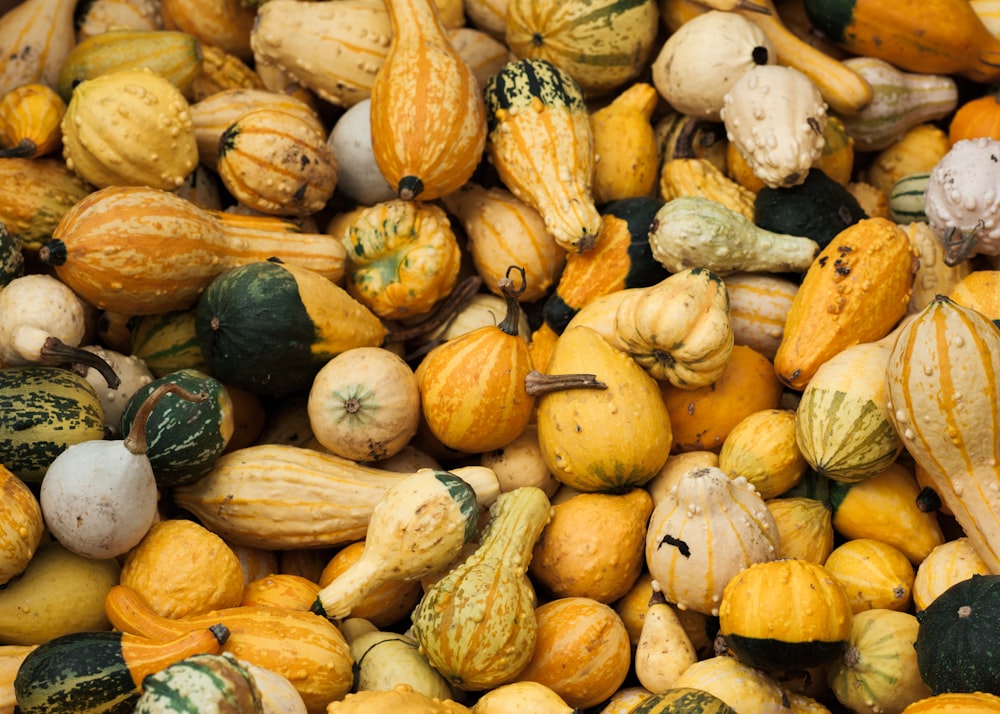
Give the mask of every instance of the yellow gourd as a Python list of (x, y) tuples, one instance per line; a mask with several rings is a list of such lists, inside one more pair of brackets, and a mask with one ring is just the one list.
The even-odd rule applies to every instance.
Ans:
[(658, 693), (670, 688), (685, 669), (698, 661), (698, 655), (674, 608), (666, 602), (661, 593), (655, 590), (643, 620), (634, 658), (634, 668), (639, 681), (649, 692)]
[(596, 159), (593, 189), (594, 200), (599, 204), (630, 197), (651, 195), (656, 187), (658, 160), (658, 150), (655, 132), (650, 120), (658, 102), (656, 88), (647, 83), (637, 82), (627, 88), (606, 106), (590, 114)]

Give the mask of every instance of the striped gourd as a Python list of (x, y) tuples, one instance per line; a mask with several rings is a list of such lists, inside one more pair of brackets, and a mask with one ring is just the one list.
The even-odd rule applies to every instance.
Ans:
[(70, 208), (89, 194), (94, 189), (66, 167), (62, 159), (50, 158), (12, 158), (0, 158), (0, 220), (27, 250), (37, 251), (43, 243), (51, 238), (53, 231), (62, 217)]
[(726, 276), (725, 281), (730, 298), (730, 319), (734, 335), (734, 344), (749, 346), (772, 360), (784, 333), (785, 320), (798, 287), (797, 283), (783, 276), (749, 272), (741, 272)]
[(559, 244), (569, 252), (582, 253), (594, 248), (602, 220), (592, 197), (595, 158), (593, 133), (581, 88), (572, 76), (547, 60), (524, 59), (509, 62), (491, 78), (484, 89), (489, 127), (487, 153), (505, 186), (515, 195), (541, 214), (549, 231)]
[(134, 714), (179, 714), (196, 711), (200, 714), (257, 714), (262, 712), (262, 695), (247, 664), (239, 661), (230, 653), (216, 654), (198, 654), (187, 657), (152, 674), (143, 681), (143, 691), (134, 708)]
[(1000, 1), (996, 0), (970, 0), (970, 5), (975, 13), (991, 33), (995, 36), (1000, 36)]
[(621, 88), (640, 73), (651, 56), (657, 36), (659, 10), (654, 0), (510, 0), (507, 9), (505, 38), (515, 57), (547, 60), (567, 71), (579, 84), (588, 97), (606, 94)]
[(88, 631), (59, 636), (40, 645), (25, 657), (14, 680), (14, 690), (19, 711), (23, 714), (130, 714), (140, 696), (143, 678), (191, 655), (202, 653), (218, 653), (228, 634), (227, 628), (218, 626), (217, 621), (210, 626), (159, 638), (114, 631)]
[(289, 264), (308, 265), (310, 269), (334, 281), (343, 275), (346, 250), (341, 242), (327, 234), (303, 234), (294, 222), (273, 216), (252, 216), (205, 210), (173, 193), (144, 187), (110, 187), (93, 192), (68, 210), (48, 241), (39, 252), (40, 261), (55, 267), (55, 274), (83, 298), (99, 308), (137, 316), (191, 308), (209, 282), (229, 268), (276, 257)]
[(847, 133), (854, 139), (856, 151), (876, 151), (888, 147), (909, 129), (917, 125), (946, 117), (954, 111), (958, 100), (957, 82), (947, 74), (909, 73), (898, 69), (885, 60), (866, 56), (845, 58), (842, 63), (865, 79), (872, 86), (873, 100), (856, 114), (842, 117)]
[(669, 689), (654, 694), (644, 699), (628, 710), (626, 714), (690, 714), (694, 712), (705, 714), (736, 714), (736, 710), (714, 695), (706, 691), (687, 687)]
[(902, 177), (893, 184), (888, 200), (890, 218), (900, 224), (907, 224), (917, 222), (927, 222), (924, 199), (930, 176), (930, 172), (918, 172)]
[(195, 369), (207, 373), (209, 371), (197, 339), (194, 323), (195, 318), (193, 309), (187, 310), (171, 311), (138, 317), (131, 335), (130, 353), (143, 360), (155, 377), (162, 377), (180, 369)]
[(104, 417), (101, 403), (94, 389), (85, 378), (71, 371), (49, 366), (25, 366), (0, 369), (0, 452), (5, 466), (25, 482), (40, 483), (50, 463), (71, 444), (104, 438)]
[(0, 156), (14, 156), (30, 158), (40, 157), (52, 153), (61, 146), (61, 121), (66, 109), (66, 104), (54, 90), (43, 84), (33, 83), (19, 86), (0, 98), (0, 152)]
[(73, 0), (27, 0), (23, 2), (5, 5), (6, 10), (0, 17), (0, 43), (5, 48), (0, 57), (0, 95), (26, 83), (40, 83), (55, 86), (60, 67), (75, 43), (74, 13), (77, 3)]
[(430, 0), (387, 0), (393, 36), (388, 55), (377, 74), (371, 92), (371, 127), (374, 157), (382, 174), (403, 200), (432, 200), (454, 192), (470, 178), (481, 160), (486, 141), (486, 118), (483, 97), (473, 72), (451, 45), (434, 3)]
[(895, 336), (893, 332), (881, 340), (853, 345), (838, 353), (822, 364), (804, 389), (795, 415), (796, 441), (806, 461), (819, 473), (834, 480), (852, 482), (866, 479), (883, 470), (896, 459), (902, 449), (902, 443), (889, 418), (884, 376)]
[(156, 403), (146, 422), (147, 453), (158, 487), (167, 488), (193, 481), (206, 473), (226, 447), (235, 430), (232, 400), (222, 383), (208, 375), (191, 369), (182, 369), (155, 380), (135, 391), (124, 406), (121, 422), (121, 433), (125, 434), (129, 432), (143, 402), (159, 387), (167, 383), (175, 384), (194, 394), (204, 392), (209, 398), (202, 402), (193, 402), (167, 394)]
[(251, 60), (253, 56), (250, 44), (250, 35), (256, 16), (256, 7), (251, 4), (245, 4), (237, 0), (161, 0), (160, 9), (164, 29), (184, 32), (194, 35), (202, 42), (216, 46), (245, 60)]
[(85, 80), (119, 69), (147, 67), (168, 80), (183, 93), (201, 71), (202, 59), (201, 45), (197, 38), (188, 33), (162, 30), (131, 30), (121, 29), (110, 31), (84, 39), (71, 50), (60, 70), (56, 89), (63, 100), (68, 102), (76, 85)]
[(941, 296), (932, 301), (901, 328), (890, 357), (886, 377), (890, 418), (908, 451), (925, 472), (933, 486), (993, 573), (1000, 573), (1000, 499), (995, 495), (1000, 488), (1000, 381), (1000, 333), (988, 317)]

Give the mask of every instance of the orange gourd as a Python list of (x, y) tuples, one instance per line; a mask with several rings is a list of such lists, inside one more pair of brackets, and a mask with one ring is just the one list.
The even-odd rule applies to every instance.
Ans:
[(985, 137), (1000, 140), (1000, 98), (994, 92), (968, 100), (959, 106), (948, 125), (948, 139), (950, 144), (954, 145), (957, 141)]
[(402, 199), (434, 200), (455, 191), (471, 177), (481, 158), (486, 142), (486, 118), (484, 100), (474, 73), (453, 48), (432, 0), (387, 0), (393, 35), (389, 53), (377, 74), (371, 92), (371, 125), (374, 157), (380, 171)]

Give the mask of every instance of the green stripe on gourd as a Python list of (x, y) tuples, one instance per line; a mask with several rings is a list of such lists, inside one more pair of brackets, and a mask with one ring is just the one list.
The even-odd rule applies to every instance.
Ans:
[(0, 371), (0, 453), (5, 467), (28, 483), (40, 483), (50, 463), (71, 444), (104, 438), (104, 414), (98, 395), (88, 381), (78, 374), (61, 368), (42, 366), (8, 367)]
[(890, 216), (896, 223), (903, 224), (919, 222), (927, 222), (927, 216), (925, 212), (925, 196), (930, 177), (930, 172), (920, 172), (903, 176), (893, 185), (889, 199), (889, 208)]
[(684, 687), (679, 687), (654, 694), (631, 708), (628, 714), (736, 714), (735, 710), (720, 698), (706, 691)]
[(141, 316), (131, 336), (131, 353), (142, 359), (157, 378), (181, 369), (195, 369), (205, 372), (209, 371), (200, 347), (195, 330), (194, 310), (184, 310)]
[(230, 653), (193, 655), (145, 678), (143, 682), (143, 692), (134, 709), (134, 714), (256, 714), (262, 711), (261, 696), (250, 672)]
[(465, 543), (471, 542), (477, 532), (478, 526), (479, 506), (476, 494), (473, 488), (465, 481), (452, 473), (444, 471), (435, 471), (434, 475), (446, 488), (451, 497), (459, 507), (462, 518), (465, 525)]
[(176, 384), (192, 393), (206, 392), (210, 398), (202, 402), (192, 402), (170, 394), (166, 395), (157, 402), (149, 416), (146, 431), (148, 456), (158, 487), (165, 488), (190, 483), (207, 473), (226, 447), (234, 431), (234, 418), (232, 402), (223, 384), (213, 377), (196, 370), (179, 370), (140, 387), (130, 398), (123, 411), (120, 433), (127, 434), (143, 401), (158, 387), (166, 383)]
[(506, 63), (497, 73), (491, 76), (486, 85), (484, 95), (487, 111), (488, 129), (491, 133), (498, 124), (498, 111), (510, 112), (530, 105), (537, 100), (548, 106), (563, 107), (573, 111), (586, 112), (584, 97), (578, 83), (567, 73), (549, 61), (541, 59), (523, 59)]

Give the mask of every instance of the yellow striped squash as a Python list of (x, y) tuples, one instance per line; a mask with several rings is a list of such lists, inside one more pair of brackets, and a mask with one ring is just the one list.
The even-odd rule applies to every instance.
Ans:
[(381, 172), (403, 200), (434, 200), (455, 191), (470, 178), (481, 160), (486, 141), (486, 118), (484, 100), (474, 73), (452, 46), (432, 0), (387, 0), (393, 36), (388, 55), (377, 74), (371, 92), (371, 127), (374, 157)]
[(941, 296), (931, 302), (902, 328), (891, 354), (886, 377), (891, 419), (911, 456), (924, 468), (931, 482), (993, 574), (1000, 573), (1000, 440), (1000, 333), (988, 317)]

